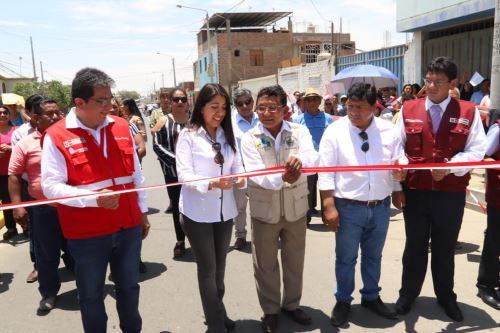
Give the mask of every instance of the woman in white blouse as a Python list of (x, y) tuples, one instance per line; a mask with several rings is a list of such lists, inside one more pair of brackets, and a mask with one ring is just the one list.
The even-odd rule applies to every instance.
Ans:
[(238, 214), (232, 190), (234, 182), (239, 189), (245, 186), (244, 178), (226, 178), (222, 176), (244, 172), (239, 152), (237, 150), (231, 124), (230, 99), (224, 88), (218, 84), (207, 84), (201, 90), (195, 104), (189, 124), (179, 134), (176, 149), (176, 164), (179, 181), (183, 182), (211, 178), (211, 180), (190, 182), (182, 186), (179, 208), (182, 215), (181, 224), (190, 243), (197, 263), (199, 289), (209, 333), (222, 333), (234, 328), (235, 323), (228, 318), (222, 299), (224, 294), (224, 278), (226, 257), (232, 233), (233, 219)]

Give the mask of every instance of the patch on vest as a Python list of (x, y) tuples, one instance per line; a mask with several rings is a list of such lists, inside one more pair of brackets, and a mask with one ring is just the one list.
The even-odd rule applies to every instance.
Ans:
[(255, 145), (258, 150), (262, 150), (267, 151), (271, 149), (272, 147), (272, 145), (269, 139), (264, 137), (260, 138), (255, 139)]
[(297, 147), (297, 140), (292, 136), (291, 136), (285, 139), (285, 148), (288, 149), (292, 149)]
[(71, 155), (77, 153), (82, 153), (88, 151), (88, 148), (86, 147), (82, 147), (75, 149), (71, 147), (68, 150), (69, 154)]
[(469, 120), (465, 118), (459, 118), (458, 121), (459, 124), (462, 124), (468, 126), (469, 124)]
[(406, 124), (407, 123), (422, 123), (424, 122), (420, 119), (412, 119), (408, 118), (404, 120)]
[(115, 136), (114, 138), (116, 141), (123, 140), (129, 140), (129, 138), (127, 137), (119, 137)]
[(67, 148), (76, 145), (81, 144), (85, 144), (86, 142), (87, 141), (83, 138), (75, 138), (73, 139), (64, 141), (63, 144), (65, 148)]
[(455, 123), (455, 125), (458, 121), (458, 119), (456, 118), (449, 118), (449, 122), (451, 123)]

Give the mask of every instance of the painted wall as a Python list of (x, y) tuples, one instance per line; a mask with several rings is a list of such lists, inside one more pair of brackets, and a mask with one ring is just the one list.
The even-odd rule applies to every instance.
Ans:
[[(200, 90), (205, 84), (210, 83), (209, 66), (210, 62), (209, 53), (206, 53), (197, 59), (195, 67), (195, 90)], [(218, 48), (212, 48), (213, 62), (213, 74), (212, 83), (216, 83), (219, 82), (219, 73), (218, 54)]]
[(396, 3), (397, 14), (396, 19), (396, 27), (399, 32), (425, 31), (438, 29), (472, 20), (488, 17), (493, 15), (495, 4), (495, 0), (468, 0), (464, 1), (456, 0), (421, 0), (415, 1), (401, 0), (397, 0)]

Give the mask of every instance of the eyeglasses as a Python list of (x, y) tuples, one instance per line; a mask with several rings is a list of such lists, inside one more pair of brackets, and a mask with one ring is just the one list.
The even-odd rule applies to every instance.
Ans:
[(363, 140), (363, 144), (361, 145), (361, 149), (365, 154), (369, 149), (368, 136), (366, 132), (364, 131), (363, 131), (358, 134), (361, 138)]
[(248, 99), (241, 101), (237, 101), (235, 102), (236, 106), (241, 107), (243, 107), (245, 105), (251, 105), (253, 101), (252, 98), (248, 98)]
[(0, 111), (0, 115), (9, 115), (9, 111)]
[(260, 114), (262, 114), (268, 111), (271, 113), (275, 113), (279, 110), (281, 106), (272, 106), (268, 107), (264, 106), (259, 106), (256, 108), (256, 112)]
[(173, 97), (171, 98), (173, 102), (178, 103), (187, 103), (188, 100), (187, 97)]
[(224, 162), (224, 158), (221, 152), (221, 144), (217, 142), (215, 142), (212, 144), (212, 148), (216, 154), (214, 158), (214, 162), (222, 167), (222, 166)]
[(429, 85), (434, 84), (435, 87), (441, 87), (447, 83), (451, 81), (447, 80), (431, 80), (427, 78), (426, 77), (423, 81), (426, 86), (431, 86)]
[(331, 106), (334, 104), (332, 103), (323, 103), (327, 106)]
[(114, 98), (115, 97), (107, 98), (98, 98), (90, 97), (92, 98), (88, 98), (91, 100), (102, 106), (111, 105)]

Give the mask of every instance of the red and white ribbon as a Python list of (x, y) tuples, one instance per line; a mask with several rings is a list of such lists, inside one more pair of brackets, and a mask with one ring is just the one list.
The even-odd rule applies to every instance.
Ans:
[[(8, 209), (23, 208), (45, 204), (59, 203), (73, 199), (86, 197), (90, 198), (94, 197), (128, 193), (146, 190), (151, 190), (173, 186), (213, 180), (223, 178), (233, 178), (240, 177), (247, 178), (284, 173), (286, 169), (282, 166), (235, 174), (197, 179), (188, 181), (145, 186), (128, 189), (118, 190), (102, 193), (93, 193), (70, 196), (48, 199), (43, 199), (17, 203), (13, 203), (0, 205), (0, 211)], [(340, 172), (351, 172), (360, 171), (364, 172), (371, 171), (385, 171), (402, 169), (413, 170), (448, 169), (479, 168), (486, 169), (494, 168), (495, 169), (500, 169), (500, 161), (480, 161), (476, 162), (459, 162), (437, 163), (410, 164), (406, 165), (375, 165), (353, 166), (335, 166), (302, 168), (302, 172), (307, 173)]]

